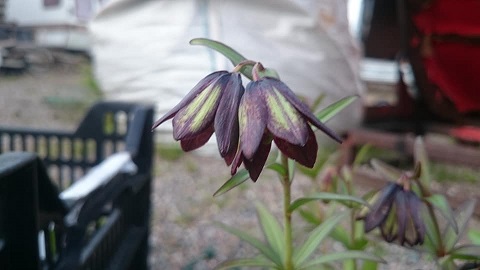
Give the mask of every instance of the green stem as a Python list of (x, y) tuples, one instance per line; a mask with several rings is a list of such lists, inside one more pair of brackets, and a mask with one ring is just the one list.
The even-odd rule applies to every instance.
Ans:
[[(436, 217), (432, 204), (425, 200), (430, 217), (431, 216), (435, 229), (435, 233), (439, 242), (438, 244), (436, 256), (441, 257), (445, 256), (445, 248), (443, 242), (439, 224)], [(421, 195), (422, 199), (426, 198), (432, 195), (428, 188), (424, 186), (421, 182), (418, 177), (414, 178), (414, 180), (417, 184), (419, 188)]]
[(289, 210), (291, 202), (291, 182), (289, 178), (288, 159), (283, 153), (281, 157), (282, 164), (286, 170), (286, 173), (282, 176), (282, 180), (284, 203), (284, 223), (285, 255), (285, 270), (293, 270), (293, 251), (292, 236), (291, 215), (291, 211)]

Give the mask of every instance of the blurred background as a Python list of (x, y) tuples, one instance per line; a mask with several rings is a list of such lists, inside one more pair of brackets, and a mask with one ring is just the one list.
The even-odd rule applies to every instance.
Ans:
[[(479, 42), (480, 30), (478, 1), (463, 0), (464, 8), (458, 12), (450, 6), (456, 1), (327, 0), (200, 0), (194, 1), (148, 0), (0, 0), (0, 124), (11, 126), (73, 130), (91, 105), (100, 100), (115, 100), (153, 104), (157, 118), (175, 105), (201, 79), (215, 70), (233, 68), (227, 59), (210, 49), (188, 45), (191, 38), (204, 37), (224, 42), (245, 56), (277, 70), (282, 80), (309, 104), (320, 109), (348, 95), (360, 95), (355, 103), (327, 124), (344, 135), (361, 128), (419, 135), (432, 133), (435, 140), (446, 145), (461, 142), (478, 152), (480, 96), (476, 72), (480, 63)], [(157, 131), (155, 172), (150, 262), (153, 269), (209, 269), (226, 258), (239, 257), (252, 251), (245, 244), (211, 225), (213, 219), (251, 229), (256, 227), (254, 200), (259, 200), (275, 208), (279, 187), (270, 182), (268, 173), (254, 185), (249, 183), (219, 198), (212, 198), (212, 194), (229, 176), (229, 170), (216, 155), (183, 154), (170, 135), (171, 125), (165, 124)], [(479, 169), (460, 169), (439, 164), (437, 168), (439, 178), (469, 180), (461, 186), (476, 192)], [(405, 269), (406, 265), (426, 269), (424, 260), (416, 252), (389, 246), (394, 250), (388, 269)], [(300, 177), (294, 191), (297, 195), (305, 193), (311, 185), (310, 179)], [(405, 162), (404, 157), (385, 149), (376, 149), (371, 153)], [(454, 184), (456, 180), (441, 187), (449, 192), (461, 194), (465, 190)], [(327, 143), (320, 155), (338, 154), (340, 149)], [(212, 142), (204, 153), (216, 152), (216, 147)], [(369, 143), (368, 138), (360, 143)]]

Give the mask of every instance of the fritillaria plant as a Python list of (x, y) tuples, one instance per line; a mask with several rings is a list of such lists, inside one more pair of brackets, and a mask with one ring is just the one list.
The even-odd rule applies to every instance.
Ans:
[[(429, 163), (422, 137), (417, 137), (413, 150), (416, 162), (416, 166), (413, 172), (401, 171), (378, 160), (372, 160), (372, 167), (389, 182), (385, 187), (367, 200), (373, 205), (358, 216), (365, 222), (365, 231), (369, 232), (376, 228), (380, 229), (381, 235), (386, 242), (394, 242), (411, 247), (416, 246), (429, 255), (437, 263), (438, 269), (478, 269), (476, 262), (480, 261), (480, 245), (473, 243), (468, 244), (461, 241), (468, 228), (468, 223), (474, 212), (476, 199), (468, 199), (453, 211), (445, 195), (432, 191), (432, 175), (429, 170)], [(464, 266), (473, 265), (473, 268), (458, 266), (463, 263)]]
[[(222, 228), (246, 241), (258, 250), (259, 257), (232, 260), (219, 265), (217, 269), (227, 269), (240, 266), (256, 266), (277, 269), (311, 269), (336, 260), (359, 259), (382, 262), (382, 258), (360, 251), (346, 251), (313, 256), (318, 247), (345, 215), (340, 214), (325, 221), (311, 232), (304, 244), (298, 247), (293, 247), (292, 222), (292, 213), (302, 205), (311, 201), (328, 199), (360, 204), (367, 204), (364, 200), (347, 195), (324, 193), (302, 198), (292, 201), (291, 192), (295, 162), (307, 167), (313, 167), (316, 160), (318, 147), (314, 127), (336, 141), (341, 143), (341, 138), (323, 123), (354, 101), (355, 97), (347, 97), (331, 105), (316, 115), (294, 93), (279, 77), (276, 71), (264, 67), (260, 62), (249, 60), (231, 48), (221, 43), (206, 39), (193, 39), (190, 44), (207, 46), (221, 53), (234, 64), (232, 71), (217, 71), (205, 77), (190, 91), (180, 103), (158, 120), (153, 129), (172, 118), (174, 140), (180, 141), (183, 151), (191, 151), (204, 145), (215, 132), (220, 155), (231, 169), (232, 176), (214, 195), (220, 195), (249, 179), (256, 181), (265, 167), (278, 173), (283, 189), (283, 228), (271, 214), (262, 206), (258, 206), (259, 221), (266, 241), (254, 237), (242, 231), (224, 224), (219, 224)], [(272, 147), (272, 141), (280, 151), (280, 158), (266, 164)], [(243, 87), (241, 73), (251, 81)], [(244, 169), (239, 169), (243, 163)]]

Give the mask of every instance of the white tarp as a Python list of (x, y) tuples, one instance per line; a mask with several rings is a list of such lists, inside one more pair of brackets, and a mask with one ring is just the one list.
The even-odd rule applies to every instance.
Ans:
[[(343, 97), (354, 94), (362, 94), (362, 85), (359, 76), (360, 49), (349, 33), (347, 14), (347, 0), (197, 0), (161, 0), (149, 1), (127, 0), (114, 0), (89, 24), (93, 38), (93, 51), (96, 76), (107, 98), (111, 99), (155, 103), (158, 117), (171, 108), (201, 79), (211, 72), (221, 69), (231, 70), (233, 65), (221, 55), (204, 47), (188, 45), (189, 40), (198, 37), (206, 37), (226, 43), (248, 58), (262, 62), (264, 66), (276, 69), (285, 83), (297, 94), (312, 100), (322, 93), (326, 94), (323, 107)], [(358, 124), (361, 118), (361, 100), (327, 124), (338, 130), (345, 130)], [(164, 124), (163, 129), (171, 129), (171, 124)]]

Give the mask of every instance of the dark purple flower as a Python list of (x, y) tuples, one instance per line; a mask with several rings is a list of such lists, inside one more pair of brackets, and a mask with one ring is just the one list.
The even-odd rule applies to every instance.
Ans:
[(239, 119), (240, 135), (239, 148), (232, 166), (233, 175), (242, 162), (248, 171), (252, 180), (256, 181), (266, 161), (273, 140), (283, 154), (305, 166), (311, 168), (315, 165), (318, 147), (315, 135), (309, 123), (321, 130), (335, 140), (341, 142), (340, 137), (318, 120), (305, 104), (298, 99), (295, 95), (284, 83), (277, 79), (266, 77), (249, 83), (241, 100), (239, 110)]
[(425, 234), (425, 226), (420, 214), (422, 203), (415, 193), (409, 190), (405, 190), (401, 184), (391, 183), (374, 196), (373, 205), (369, 212), (358, 218), (364, 220), (365, 224), (365, 232), (369, 232), (378, 227), (380, 230), (383, 238), (388, 242), (398, 241), (399, 244), (403, 245), (406, 243), (411, 246), (423, 243)]
[(184, 151), (190, 151), (199, 148), (205, 144), (215, 131), (220, 154), (225, 160), (228, 166), (231, 164), (237, 150), (239, 137), (238, 122), (238, 109), (241, 98), (244, 92), (244, 88), (239, 73), (230, 73), (226, 71), (219, 71), (211, 74), (203, 79), (172, 109), (154, 123), (152, 129), (154, 129), (167, 120), (173, 118), (173, 135), (174, 139), (181, 142), (181, 146)]

